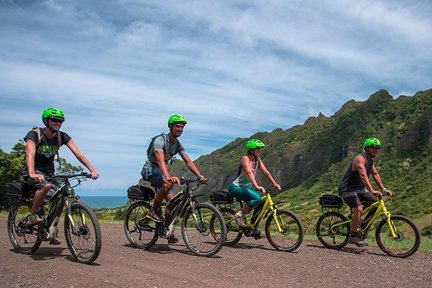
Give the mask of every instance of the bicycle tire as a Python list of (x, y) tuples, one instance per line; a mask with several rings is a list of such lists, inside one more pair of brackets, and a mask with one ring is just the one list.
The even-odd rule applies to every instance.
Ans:
[(337, 212), (332, 211), (322, 214), (317, 222), (316, 227), (316, 235), (320, 243), (327, 248), (332, 249), (341, 249), (347, 245), (349, 241), (350, 233), (350, 224), (349, 222), (345, 224), (334, 227), (333, 225), (337, 223), (343, 222), (348, 220), (345, 216)]
[(151, 209), (151, 205), (149, 203), (142, 201), (138, 201), (129, 206), (126, 212), (124, 222), (124, 230), (126, 237), (131, 245), (135, 248), (146, 249), (150, 248), (157, 242), (158, 236), (156, 227), (156, 223), (152, 220), (146, 218), (147, 212)]
[[(223, 207), (224, 208), (220, 208), (221, 213), (223, 216), (225, 222), (226, 228), (226, 237), (224, 245), (227, 246), (232, 246), (238, 243), (242, 237), (243, 234), (239, 226), (234, 219), (233, 216), (236, 212), (234, 210), (229, 208)], [(217, 233), (219, 231), (214, 227), (218, 228), (217, 226), (213, 226), (216, 224), (216, 215), (213, 215), (210, 221), (211, 225), (211, 232), (213, 236), (216, 240), (217, 239), (221, 236)]]
[(390, 218), (391, 223), (397, 234), (397, 239), (393, 238), (390, 232), (390, 228), (387, 223), (386, 219), (381, 220), (377, 227), (376, 232), (376, 240), (379, 247), (382, 251), (388, 255), (395, 257), (401, 258), (405, 258), (410, 256), (414, 254), (418, 249), (420, 245), (421, 240), (419, 231), (415, 224), (408, 218), (404, 216), (400, 215), (391, 215)]
[[(207, 203), (196, 203), (194, 210), (189, 206), (186, 211), (181, 224), (181, 231), (184, 242), (190, 251), (199, 256), (204, 256), (211, 257), (218, 253), (224, 244), (226, 235), (226, 227), (223, 216), (219, 210), (213, 206)], [(213, 236), (211, 232), (211, 227), (210, 220), (214, 214), (215, 216), (215, 221), (219, 221), (219, 225), (213, 224), (213, 227), (219, 227), (220, 231), (217, 233), (221, 236), (216, 239)]]
[(29, 255), (34, 253), (40, 246), (42, 241), (39, 236), (41, 233), (42, 225), (36, 226), (27, 226), (25, 222), (28, 215), (31, 214), (31, 202), (25, 201), (20, 201), (9, 210), (7, 225), (8, 235), (11, 242), (16, 252)]
[(278, 230), (274, 216), (275, 215), (270, 214), (266, 220), (265, 229), (266, 237), (269, 242), (275, 249), (280, 251), (291, 252), (298, 248), (301, 244), (303, 240), (304, 235), (304, 231), (302, 223), (298, 216), (290, 211), (286, 210), (276, 210), (276, 217), (278, 217), (278, 221), (283, 231), (281, 234)]
[(90, 207), (84, 203), (80, 202), (71, 203), (70, 212), (65, 214), (64, 227), (65, 238), (68, 247), (72, 255), (78, 262), (88, 264), (93, 263), (97, 258), (99, 256), (102, 244), (102, 237), (100, 225), (96, 215)]

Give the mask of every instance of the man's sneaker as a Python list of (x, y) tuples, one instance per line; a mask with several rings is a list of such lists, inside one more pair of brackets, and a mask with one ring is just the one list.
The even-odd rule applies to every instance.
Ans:
[(356, 234), (351, 234), (349, 241), (349, 243), (354, 244), (360, 247), (367, 246), (367, 244), (368, 243), (364, 242), (362, 235), (358, 233), (354, 233)]
[(39, 225), (43, 223), (43, 221), (38, 214), (34, 213), (30, 214), (27, 218), (27, 223), (25, 224), (30, 225)]
[(56, 238), (52, 239), (49, 243), (51, 245), (59, 245), (62, 243), (57, 239)]
[(151, 219), (152, 220), (156, 222), (160, 222), (160, 223), (164, 221), (164, 219), (161, 214), (162, 213), (159, 213), (152, 208), (151, 208), (146, 216), (146, 217)]
[(178, 239), (176, 236), (172, 235), (173, 236), (167, 237), (168, 243), (169, 244), (174, 244), (180, 241)]
[(140, 230), (145, 231), (152, 231), (152, 229), (149, 225), (149, 220), (148, 218), (144, 218), (139, 221), (138, 221), (137, 225)]
[(243, 216), (243, 215), (238, 212), (234, 214), (234, 219), (239, 226), (244, 227), (246, 226), (245, 220)]

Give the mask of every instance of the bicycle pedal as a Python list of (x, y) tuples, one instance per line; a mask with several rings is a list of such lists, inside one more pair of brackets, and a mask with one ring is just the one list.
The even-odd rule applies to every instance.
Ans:
[(254, 235), (255, 240), (259, 240), (262, 239), (261, 233), (260, 233), (256, 235)]

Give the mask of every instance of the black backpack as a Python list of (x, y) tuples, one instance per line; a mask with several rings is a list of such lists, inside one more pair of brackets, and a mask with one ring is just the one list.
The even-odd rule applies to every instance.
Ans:
[[(165, 160), (166, 158), (168, 162), (175, 158), (175, 156), (173, 157), (170, 156), (166, 150), (167, 144), (169, 140), (168, 139), (168, 135), (162, 132), (162, 133), (151, 138), (149, 145), (147, 149), (147, 155), (148, 159), (150, 159), (150, 155), (154, 152), (153, 148), (155, 139), (160, 136), (162, 136), (164, 140), (164, 144), (163, 148)], [(176, 154), (180, 153), (178, 152), (180, 151), (176, 151)], [(177, 139), (176, 141), (178, 141)]]

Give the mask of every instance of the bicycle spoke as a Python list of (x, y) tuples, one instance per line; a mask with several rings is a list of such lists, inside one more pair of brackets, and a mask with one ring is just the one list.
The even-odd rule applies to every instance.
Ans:
[(303, 227), (300, 221), (296, 215), (291, 212), (284, 210), (278, 210), (274, 218), (273, 214), (267, 219), (265, 228), (266, 234), (268, 240), (272, 246), (279, 250), (290, 252), (298, 248), (302, 242), (303, 238)]
[[(224, 218), (226, 229), (226, 239), (224, 245), (228, 246), (232, 246), (238, 243), (242, 236), (243, 235), (240, 228), (234, 219), (233, 215), (235, 214), (235, 211), (229, 208), (220, 208), (221, 213)], [(215, 239), (219, 239), (220, 235), (220, 227), (218, 227), (218, 221), (216, 221), (216, 215), (214, 215), (211, 220), (211, 231)]]
[[(195, 206), (194, 212), (190, 209), (188, 210), (183, 219), (182, 224), (182, 233), (185, 243), (191, 251), (200, 256), (211, 256), (217, 253), (222, 246), (225, 239), (226, 228), (222, 216), (218, 210), (212, 206), (205, 203), (200, 203)], [(211, 218), (215, 215), (218, 224), (211, 224)], [(215, 234), (220, 236), (216, 238), (213, 235)], [(212, 232), (210, 228), (214, 229)]]
[(38, 232), (39, 226), (35, 225), (29, 227), (26, 223), (26, 217), (30, 214), (31, 210), (31, 204), (26, 202), (21, 202), (16, 206), (15, 211), (11, 210), (9, 213), (8, 222), (8, 232), (10, 240), (16, 251), (22, 253), (27, 254), (31, 254), (39, 248), (41, 241), (38, 237)]
[(96, 217), (91, 209), (82, 203), (77, 202), (72, 204), (71, 213), (65, 216), (65, 237), (72, 254), (79, 262), (87, 263), (91, 263), (98, 257), (101, 247), (101, 231)]
[(329, 212), (319, 217), (316, 227), (316, 232), (318, 239), (325, 247), (333, 249), (340, 249), (347, 245), (349, 238), (349, 234), (350, 228), (349, 223), (340, 224), (346, 220), (345, 216), (336, 212)]
[(131, 245), (137, 248), (148, 248), (154, 245), (157, 240), (156, 229), (156, 223), (146, 217), (146, 216), (151, 206), (147, 203), (141, 202), (135, 202), (127, 209), (125, 217), (124, 226), (124, 230), (127, 238)]
[[(403, 216), (397, 215), (392, 215), (391, 218), (390, 225), (392, 225), (392, 229), (389, 225), (385, 220), (381, 222), (377, 228), (376, 235), (377, 242), (380, 248), (387, 254), (391, 256), (404, 258), (414, 254), (417, 250), (420, 244), (420, 236), (418, 230), (414, 224), (407, 218)], [(395, 237), (391, 231), (392, 230), (396, 233)]]

